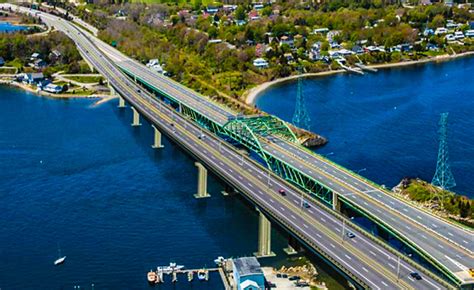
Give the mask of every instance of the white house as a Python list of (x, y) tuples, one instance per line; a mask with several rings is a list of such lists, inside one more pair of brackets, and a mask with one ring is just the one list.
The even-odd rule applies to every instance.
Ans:
[(434, 34), (437, 35), (444, 34), (448, 33), (448, 29), (444, 27), (439, 27), (435, 30)]
[(473, 38), (474, 36), (474, 30), (467, 30), (465, 34), (466, 38), (467, 37)]
[(52, 83), (48, 83), (43, 89), (44, 91), (52, 93), (58, 93), (62, 92), (63, 87)]
[(269, 64), (265, 59), (261, 58), (258, 58), (253, 61), (253, 65), (258, 68), (268, 68)]

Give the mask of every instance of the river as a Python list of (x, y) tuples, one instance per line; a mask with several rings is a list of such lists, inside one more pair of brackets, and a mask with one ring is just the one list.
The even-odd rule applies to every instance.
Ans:
[[(447, 62), (422, 64), (408, 67), (386, 69), (364, 75), (341, 74), (304, 80), (303, 85), (306, 104), (311, 120), (311, 130), (328, 138), (329, 142), (326, 146), (315, 151), (325, 155), (332, 160), (380, 184), (393, 187), (405, 176), (419, 177), (430, 182), (436, 169), (438, 149), (438, 123), (441, 112), (449, 112), (448, 139), (450, 163), (457, 185), (453, 190), (474, 198), (474, 110), (474, 57), (466, 57)], [(259, 108), (291, 122), (295, 105), (297, 85), (294, 81), (272, 86), (258, 97), (256, 103)]]
[[(250, 256), (257, 248), (258, 217), (254, 208), (238, 196), (223, 197), (219, 192), (225, 187), (210, 174), (208, 190), (213, 197), (198, 201), (192, 197), (197, 189), (197, 171), (193, 159), (164, 137), (164, 149), (156, 150), (151, 148), (153, 129), (142, 119), (143, 126), (135, 128), (130, 127), (131, 109), (119, 110), (115, 100), (94, 108), (93, 101), (84, 99), (64, 100), (49, 99), (9, 87), (0, 86), (0, 289), (73, 289), (75, 285), (88, 290), (94, 282), (96, 289), (147, 289), (146, 274), (150, 269), (174, 261), (190, 268), (211, 267), (216, 256)], [(278, 257), (260, 260), (265, 265), (280, 265), (287, 260), (282, 250), (286, 245), (286, 234), (274, 226), (272, 246)], [(190, 286), (183, 275), (175, 287), (169, 281), (158, 289), (223, 289), (217, 274), (206, 283), (193, 282)], [(312, 257), (324, 281), (341, 289), (340, 278), (317, 258)], [(65, 264), (56, 268), (52, 263), (58, 256), (58, 246), (67, 258)]]

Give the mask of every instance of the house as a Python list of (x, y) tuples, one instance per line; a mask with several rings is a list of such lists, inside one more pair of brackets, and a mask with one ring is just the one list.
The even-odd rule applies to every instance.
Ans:
[(45, 61), (41, 59), (37, 59), (35, 60), (31, 63), (29, 65), (34, 68), (37, 69), (42, 69), (46, 67), (47, 65), (46, 61)]
[(360, 46), (358, 45), (356, 45), (352, 47), (352, 52), (354, 52), (356, 54), (362, 54), (364, 53), (364, 49)]
[(454, 35), (452, 34), (447, 34), (445, 37), (446, 40), (449, 41), (455, 41), (456, 39)]
[(294, 58), (292, 54), (290, 53), (286, 53), (285, 52), (284, 57), (287, 61), (289, 63), (290, 63), (294, 62)]
[(218, 13), (219, 9), (219, 8), (213, 6), (209, 6), (206, 8), (206, 12), (209, 14), (214, 14)]
[(253, 61), (253, 65), (258, 68), (268, 68), (269, 64), (265, 59), (261, 58), (258, 58)]
[(429, 42), (426, 46), (426, 49), (432, 51), (438, 51), (439, 49), (437, 45), (430, 43)]
[(465, 36), (464, 35), (462, 31), (456, 31), (454, 34), (455, 39), (457, 40), (464, 39)]
[(291, 37), (286, 36), (282, 36), (280, 39), (279, 45), (282, 46), (284, 44), (286, 44), (292, 48), (294, 47), (294, 39)]
[(58, 93), (62, 92), (63, 88), (64, 87), (54, 84), (50, 83), (48, 84), (41, 89), (47, 92), (54, 93)]
[(474, 38), (474, 29), (470, 30), (468, 30), (466, 31), (465, 36), (470, 38)]
[(24, 83), (29, 84), (36, 84), (44, 79), (44, 77), (43, 73), (27, 73), (29, 74), (24, 74), (23, 81)]
[(257, 4), (254, 4), (253, 8), (256, 10), (260, 10), (264, 8), (264, 5), (260, 3), (255, 3)]
[(40, 56), (40, 54), (38, 53), (33, 53), (30, 58), (30, 60), (34, 60), (39, 58)]
[(435, 30), (434, 34), (437, 35), (439, 35), (448, 33), (448, 29), (444, 27), (439, 27)]
[(258, 261), (256, 257), (243, 257), (241, 258), (233, 259), (232, 262), (233, 270), (233, 274), (234, 280), (238, 290), (265, 290), (265, 278), (262, 270)]
[(50, 54), (49, 53), (49, 57), (52, 61), (56, 61), (60, 59), (61, 55), (61, 53), (57, 50), (52, 50)]
[(5, 62), (3, 58), (1, 56), (0, 58), (0, 67), (5, 65)]
[(425, 29), (423, 32), (423, 36), (427, 37), (433, 35), (434, 35), (434, 30), (429, 28)]
[(325, 34), (329, 32), (329, 29), (327, 28), (317, 28), (313, 30), (313, 33), (316, 34)]

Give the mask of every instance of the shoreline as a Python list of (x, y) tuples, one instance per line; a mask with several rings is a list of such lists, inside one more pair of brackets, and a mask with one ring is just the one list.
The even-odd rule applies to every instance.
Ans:
[[(247, 105), (254, 105), (256, 100), (268, 89), (274, 85), (291, 81), (296, 79), (300, 77), (305, 78), (309, 78), (327, 76), (336, 74), (341, 73), (345, 73), (348, 71), (341, 69), (333, 70), (314, 73), (307, 73), (299, 75), (294, 75), (278, 79), (260, 84), (255, 87), (250, 89), (243, 93), (243, 97), (244, 101)], [(448, 61), (454, 59), (462, 57), (470, 56), (474, 55), (474, 51), (469, 51), (463, 53), (451, 55), (447, 54), (441, 55), (435, 57), (418, 60), (407, 61), (403, 62), (367, 65), (367, 67), (378, 69), (385, 69), (392, 68), (409, 66), (434, 62)]]
[(43, 97), (60, 100), (61, 99), (65, 100), (66, 99), (98, 99), (93, 105), (96, 106), (106, 102), (115, 98), (117, 96), (103, 95), (98, 94), (86, 95), (82, 95), (60, 94), (55, 94), (42, 91), (38, 91), (24, 84), (13, 81), (5, 80), (0, 79), (0, 86), (5, 85), (3, 86), (8, 86), (23, 90), (23, 91), (31, 93), (39, 97)]

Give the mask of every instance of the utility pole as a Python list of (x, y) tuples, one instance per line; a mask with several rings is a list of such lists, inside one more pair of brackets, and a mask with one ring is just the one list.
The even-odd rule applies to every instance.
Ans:
[[(310, 118), (306, 108), (306, 104), (305, 99), (303, 92), (302, 76), (301, 78), (301, 76), (298, 77), (297, 90), (297, 94), (294, 114), (292, 120), (293, 124), (298, 127), (303, 129), (310, 130)], [(299, 74), (301, 75), (301, 71), (302, 69), (300, 66), (299, 70)]]
[[(448, 117), (448, 113), (442, 113), (440, 118), (439, 125), (440, 127), (438, 131), (439, 133), (439, 147), (438, 154), (436, 171), (432, 181), (432, 185), (440, 187), (444, 190), (448, 190), (456, 186), (455, 180), (450, 168), (449, 161), (449, 154), (447, 140), (448, 138), (447, 133)], [(441, 206), (443, 207), (443, 201), (441, 199)], [(444, 192), (441, 198), (444, 199)]]

